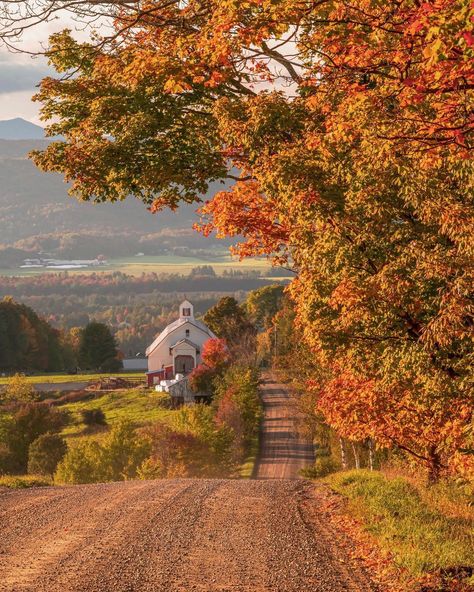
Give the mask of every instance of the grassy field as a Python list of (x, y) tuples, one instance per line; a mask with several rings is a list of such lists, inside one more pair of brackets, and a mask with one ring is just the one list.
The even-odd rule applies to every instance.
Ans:
[[(144, 378), (145, 371), (141, 371), (137, 372), (117, 373), (113, 374), (109, 373), (81, 374), (74, 375), (68, 374), (48, 374), (29, 376), (25, 377), (25, 379), (28, 383), (35, 384), (53, 384), (82, 382), (93, 381), (105, 378), (116, 377), (118, 376), (124, 378)], [(4, 385), (8, 383), (10, 377), (0, 376), (0, 385)]]
[(53, 485), (53, 479), (42, 476), (30, 475), (5, 475), (0, 477), (0, 487), (6, 487), (12, 489), (22, 489), (34, 487), (48, 486)]
[(415, 482), (403, 477), (390, 478), (381, 473), (359, 470), (333, 474), (325, 479), (330, 486), (348, 499), (348, 513), (362, 523), (387, 556), (391, 557), (396, 567), (408, 578), (422, 578), (435, 573), (456, 575), (461, 567), (472, 568), (474, 555), (474, 509), (470, 504), (473, 491), (468, 487), (445, 482), (429, 487), (420, 482)]
[(100, 390), (95, 399), (61, 405), (59, 409), (69, 412), (70, 416), (70, 421), (63, 431), (63, 435), (69, 437), (75, 437), (87, 435), (85, 431), (86, 426), (82, 421), (81, 412), (86, 409), (100, 409), (104, 412), (107, 423), (109, 427), (123, 420), (128, 420), (136, 427), (140, 427), (148, 423), (160, 420), (165, 420), (171, 417), (174, 412), (163, 405), (168, 398), (166, 394), (144, 389), (132, 389), (116, 391), (100, 395)]
[[(265, 259), (250, 259), (240, 262), (227, 255), (204, 259), (196, 257), (184, 256), (149, 256), (121, 258), (108, 260), (108, 265), (96, 267), (66, 270), (70, 273), (86, 274), (91, 273), (120, 271), (132, 275), (139, 275), (146, 273), (188, 274), (193, 268), (203, 265), (211, 265), (217, 274), (221, 274), (225, 271), (236, 270), (256, 270), (262, 273), (268, 271), (271, 267)], [(37, 275), (47, 273), (57, 273), (65, 270), (38, 268), (31, 269), (0, 269), (0, 275), (17, 277)]]

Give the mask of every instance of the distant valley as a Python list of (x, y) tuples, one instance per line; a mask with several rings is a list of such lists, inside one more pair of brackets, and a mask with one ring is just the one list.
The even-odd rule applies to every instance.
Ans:
[[(23, 120), (11, 120), (11, 122), (0, 122), (0, 268), (17, 268), (25, 259), (40, 255), (47, 257), (66, 259), (93, 259), (101, 255), (107, 258), (128, 257), (141, 253), (148, 256), (157, 255), (201, 255), (205, 258), (224, 251), (228, 243), (210, 238), (204, 238), (192, 229), (193, 222), (197, 221), (196, 206), (184, 206), (175, 213), (168, 211), (155, 215), (150, 214), (142, 203), (133, 198), (117, 204), (95, 204), (77, 201), (67, 195), (67, 186), (60, 175), (41, 173), (27, 157), (29, 151), (43, 148), (49, 140), (39, 139), (41, 128)], [(215, 183), (210, 189), (209, 195), (221, 189), (224, 185)], [(34, 137), (27, 139), (23, 137), (29, 134)]]

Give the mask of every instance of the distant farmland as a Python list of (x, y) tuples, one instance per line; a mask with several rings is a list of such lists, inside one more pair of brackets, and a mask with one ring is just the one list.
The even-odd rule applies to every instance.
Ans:
[[(271, 267), (265, 259), (251, 259), (240, 262), (233, 259), (228, 255), (212, 258), (203, 258), (187, 256), (167, 255), (149, 256), (108, 259), (108, 264), (103, 266), (68, 270), (69, 274), (79, 273), (83, 274), (121, 271), (130, 275), (140, 275), (144, 273), (161, 273), (186, 275), (194, 268), (201, 265), (211, 265), (217, 274), (221, 275), (226, 271), (259, 271), (263, 276)], [(50, 273), (58, 273), (58, 269), (41, 268), (11, 269), (0, 269), (0, 275), (9, 276), (29, 276)]]

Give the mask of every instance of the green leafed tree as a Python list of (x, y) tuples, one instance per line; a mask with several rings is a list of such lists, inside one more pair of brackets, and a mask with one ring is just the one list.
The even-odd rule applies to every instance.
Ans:
[(21, 407), (14, 417), (9, 429), (7, 440), (9, 449), (19, 471), (20, 470), (25, 470), (27, 466), (29, 447), (35, 440), (44, 434), (57, 432), (62, 428), (66, 421), (66, 415), (62, 412), (50, 407), (43, 403), (31, 403)]
[(235, 343), (244, 333), (253, 331), (253, 327), (249, 320), (243, 307), (239, 305), (236, 299), (232, 297), (227, 296), (220, 299), (218, 303), (207, 311), (204, 317), (204, 321), (209, 328), (219, 337), (226, 340), (230, 344)]
[(246, 300), (245, 305), (247, 313), (254, 324), (260, 328), (267, 328), (272, 324), (272, 320), (280, 308), (284, 292), (284, 286), (280, 284), (274, 284), (251, 291)]
[(18, 370), (54, 371), (64, 369), (64, 356), (59, 332), (42, 319), (29, 307), (16, 302), (9, 296), (0, 301), (0, 369), (5, 371)]
[(117, 358), (118, 351), (115, 340), (108, 326), (104, 324), (92, 321), (84, 329), (81, 335), (79, 350), (79, 362), (82, 368), (87, 369), (102, 369), (106, 371), (115, 371), (121, 368), (122, 364)]

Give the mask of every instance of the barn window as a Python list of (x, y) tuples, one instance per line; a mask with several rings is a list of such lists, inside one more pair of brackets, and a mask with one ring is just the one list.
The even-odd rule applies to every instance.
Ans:
[(191, 309), (189, 308), (183, 308), (182, 311), (182, 315), (186, 317), (192, 316), (191, 315)]
[(186, 337), (189, 337), (190, 333), (190, 330), (188, 329), (186, 329)]

